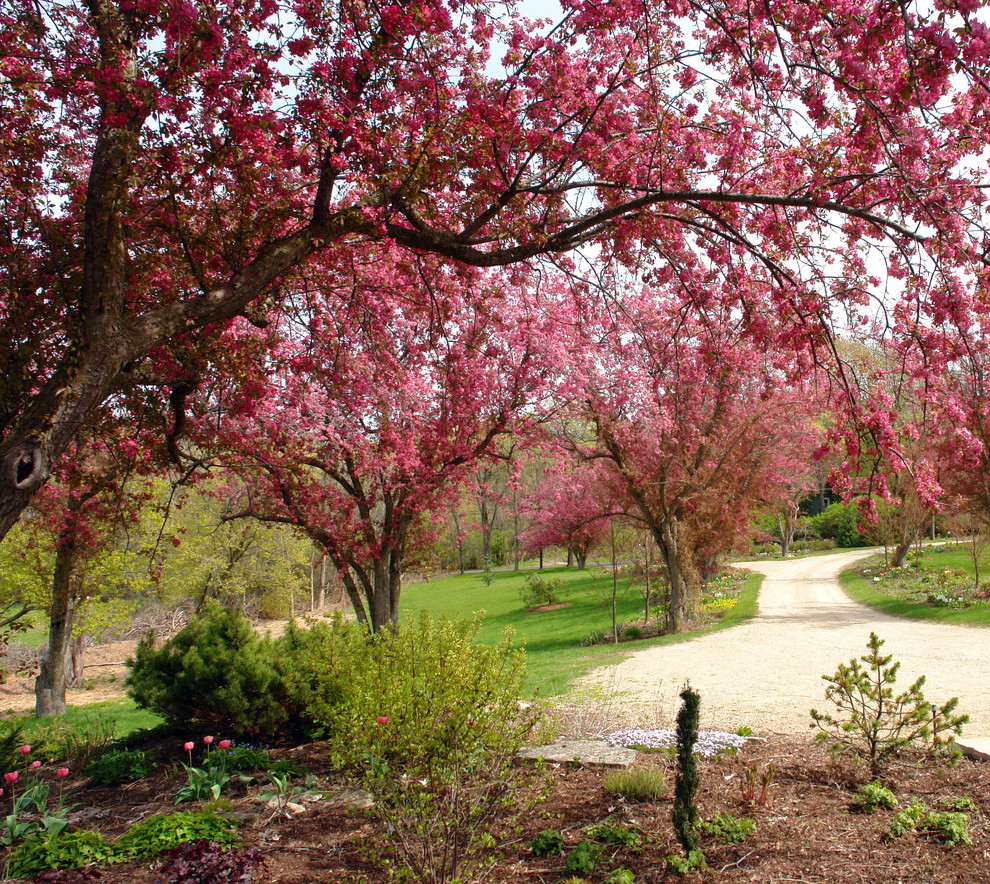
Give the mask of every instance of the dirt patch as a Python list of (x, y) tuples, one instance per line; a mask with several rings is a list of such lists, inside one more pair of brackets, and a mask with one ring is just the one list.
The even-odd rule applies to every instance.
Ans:
[(571, 603), (555, 603), (553, 604), (548, 604), (526, 609), (525, 613), (531, 613), (556, 610), (566, 608), (571, 606)]
[[(598, 882), (620, 865), (633, 873), (636, 882), (716, 880), (720, 882), (871, 882), (875, 884), (929, 884), (937, 882), (989, 882), (990, 765), (966, 760), (954, 768), (931, 770), (912, 759), (892, 770), (888, 782), (903, 807), (915, 798), (934, 808), (945, 809), (950, 798), (971, 797), (977, 808), (969, 821), (974, 847), (950, 847), (929, 836), (910, 834), (896, 838), (887, 836), (892, 810), (869, 815), (856, 811), (855, 792), (868, 779), (864, 768), (833, 762), (823, 750), (800, 738), (774, 737), (749, 741), (737, 755), (702, 763), (700, 806), (704, 820), (720, 812), (753, 819), (756, 829), (743, 842), (725, 844), (706, 834), (701, 841), (711, 872), (680, 877), (667, 870), (664, 857), (680, 853), (671, 829), (671, 798), (632, 803), (605, 792), (602, 771), (562, 767), (550, 770), (544, 801), (538, 800), (542, 789), (532, 788), (517, 795), (523, 814), (519, 825), (494, 826), (496, 864), (488, 880), (513, 884), (561, 881), (571, 876), (564, 868), (567, 854), (585, 835), (585, 827), (609, 818), (643, 833), (643, 852), (607, 847), (589, 877)], [(305, 813), (291, 820), (264, 814), (253, 792), (241, 791), (232, 798), (235, 809), (250, 818), (242, 830), (245, 844), (258, 846), (268, 865), (260, 880), (277, 884), (351, 880), (379, 884), (392, 880), (375, 858), (386, 859), (389, 835), (371, 814), (324, 800), (309, 805)], [(105, 789), (77, 780), (69, 797), (79, 808), (73, 825), (100, 829), (108, 836), (120, 835), (132, 822), (153, 814), (174, 812), (174, 795), (184, 780), (180, 770), (159, 767), (152, 777), (120, 788)], [(315, 744), (272, 754), (290, 755), (320, 777), (329, 794), (353, 785), (327, 768), (325, 746)], [(145, 860), (101, 870), (106, 884), (152, 884), (159, 881), (158, 863)], [(765, 772), (774, 766), (767, 806), (754, 806), (743, 799), (740, 786), (749, 771)], [(548, 828), (561, 833), (567, 842), (563, 854), (539, 857), (528, 848), (537, 833)], [(674, 777), (667, 757), (640, 753), (638, 765), (664, 767), (670, 784)], [(157, 747), (163, 761), (179, 759), (170, 745)]]

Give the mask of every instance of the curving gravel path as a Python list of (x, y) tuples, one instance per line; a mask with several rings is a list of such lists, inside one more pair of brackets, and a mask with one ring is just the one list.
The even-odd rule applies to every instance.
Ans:
[(963, 730), (967, 738), (990, 738), (990, 629), (905, 620), (889, 616), (853, 602), (841, 590), (836, 577), (843, 570), (872, 550), (773, 562), (744, 562), (739, 565), (767, 575), (760, 590), (758, 615), (744, 624), (682, 643), (635, 652), (616, 665), (593, 671), (579, 685), (579, 689), (605, 690), (623, 710), (622, 718), (660, 718), (672, 721), (679, 704), (678, 693), (687, 679), (702, 697), (702, 727), (729, 730), (746, 725), (758, 733), (801, 734), (810, 733), (810, 708), (831, 709), (824, 697), (825, 683), (820, 676), (834, 673), (838, 663), (864, 654), (871, 630), (885, 640), (884, 650), (902, 663), (894, 689), (905, 690), (921, 673), (927, 676), (924, 692), (927, 699), (940, 703), (953, 696), (960, 697), (959, 712), (969, 713), (971, 721)]

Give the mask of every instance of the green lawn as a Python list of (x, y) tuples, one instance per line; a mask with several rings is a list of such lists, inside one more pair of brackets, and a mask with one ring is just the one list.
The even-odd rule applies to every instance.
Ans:
[(78, 733), (93, 730), (101, 721), (113, 726), (113, 736), (119, 739), (139, 729), (157, 727), (163, 720), (154, 714), (145, 710), (138, 709), (132, 700), (126, 699), (119, 701), (109, 701), (83, 706), (69, 706), (65, 716), (38, 719), (33, 717), (17, 718), (23, 727), (24, 738), (29, 742), (36, 741), (54, 729), (61, 731)]
[[(506, 627), (513, 629), (518, 642), (526, 648), (528, 664), (528, 689), (533, 696), (548, 697), (565, 693), (570, 683), (597, 667), (617, 662), (630, 652), (655, 645), (687, 640), (701, 634), (733, 625), (754, 616), (761, 575), (752, 575), (748, 580), (736, 606), (730, 609), (717, 624), (690, 633), (611, 645), (581, 647), (580, 642), (593, 631), (610, 631), (610, 616), (601, 599), (601, 588), (610, 585), (611, 576), (603, 570), (590, 567), (584, 571), (563, 567), (543, 570), (542, 575), (561, 578), (565, 585), (560, 598), (568, 607), (526, 613), (519, 592), (528, 572), (495, 572), (490, 586), (486, 586), (481, 574), (456, 575), (404, 587), (401, 610), (403, 616), (413, 616), (422, 609), (434, 616), (469, 618), (477, 614), (481, 621), (478, 637), (484, 643), (496, 644)], [(643, 618), (643, 598), (633, 587), (618, 602), (618, 622), (630, 622)]]
[[(856, 601), (893, 616), (975, 626), (990, 626), (990, 602), (977, 594), (972, 560), (962, 546), (946, 545), (927, 545), (912, 553), (910, 562), (903, 569), (887, 569), (882, 555), (861, 562), (841, 575), (840, 582), (847, 594)], [(981, 585), (985, 577), (990, 577), (990, 568), (981, 567)]]

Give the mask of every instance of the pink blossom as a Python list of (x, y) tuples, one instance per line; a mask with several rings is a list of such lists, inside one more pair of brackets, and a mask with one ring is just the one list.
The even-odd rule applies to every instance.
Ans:
[(380, 715), (376, 717), (377, 724), (384, 726), (388, 721), (388, 717), (384, 715)]
[(65, 767), (57, 769), (56, 773), (58, 778), (63, 778), (67, 777), (69, 773), (69, 769)]
[(228, 749), (231, 745), (231, 740), (227, 739), (223, 739), (218, 744), (219, 748), (224, 749)]
[(195, 744), (190, 741), (183, 744), (184, 751), (191, 752), (193, 749)]
[(36, 770), (40, 768), (41, 764), (40, 760), (36, 760), (31, 762), (29, 766), (31, 770)]
[(208, 735), (203, 738), (203, 742), (208, 746), (213, 743), (214, 739), (214, 737), (210, 735)]
[(26, 755), (32, 750), (30, 744), (25, 744), (19, 747), (19, 753)]
[(9, 783), (13, 783), (17, 781), (19, 775), (17, 771), (12, 771), (4, 774), (4, 780)]

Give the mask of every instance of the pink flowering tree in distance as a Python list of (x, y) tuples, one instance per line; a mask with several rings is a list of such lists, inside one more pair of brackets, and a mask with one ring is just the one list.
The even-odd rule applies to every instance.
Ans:
[(569, 385), (571, 408), (569, 443), (577, 456), (608, 465), (630, 513), (650, 530), (666, 567), (670, 590), (668, 625), (673, 632), (685, 628), (702, 570), (715, 554), (730, 548), (748, 527), (752, 510), (776, 496), (796, 466), (811, 461), (815, 446), (810, 409), (793, 366), (759, 349), (739, 331), (743, 320), (720, 307), (704, 312), (668, 292), (631, 284), (615, 288), (609, 297), (590, 298), (580, 286), (571, 293), (570, 314), (581, 318), (569, 325)]
[(614, 477), (597, 462), (575, 462), (572, 456), (564, 453), (549, 463), (540, 481), (522, 503), (522, 514), (527, 524), (521, 538), (523, 547), (530, 555), (538, 554), (541, 549), (553, 546), (561, 547), (571, 553), (580, 569), (585, 568), (589, 553), (608, 539), (611, 518), (623, 514), (613, 489)]
[[(396, 624), (404, 564), (413, 546), (433, 539), (430, 519), (446, 504), (468, 472), (498, 454), (496, 443), (543, 394), (543, 371), (532, 357), (534, 339), (544, 334), (519, 287), (501, 274), (472, 279), (418, 262), (389, 264), (396, 255), (385, 249), (373, 266), (355, 270), (349, 284), (319, 292), (319, 310), (314, 301), (301, 308), (294, 328), (286, 329), (282, 347), (228, 399), (222, 430), (223, 462), (242, 482), (242, 495), (229, 517), (253, 517), (300, 526), (337, 567), (358, 619), (376, 631)], [(500, 308), (496, 315), (488, 307), (497, 301)], [(465, 297), (463, 286), (478, 290)]]
[[(0, 536), (4, 536), (94, 411), (118, 391), (145, 387), (181, 406), (191, 387), (208, 381), (196, 362), (199, 349), (241, 316), (260, 325), (292, 314), (294, 294), (385, 244), (462, 266), (489, 267), (556, 258), (591, 243), (600, 255), (651, 266), (661, 282), (692, 279), (746, 317), (756, 347), (767, 335), (828, 350), (834, 316), (857, 316), (879, 296), (907, 306), (903, 318), (952, 333), (986, 312), (985, 184), (990, 43), (982, 0), (733, 3), (726, 0), (564, 0), (559, 22), (528, 22), (513, 5), (476, 0), (300, 0), (185, 0), (173, 5), (150, 0), (39, 0), (6, 4), (0, 12), (0, 166)], [(715, 285), (729, 268), (745, 285)]]

